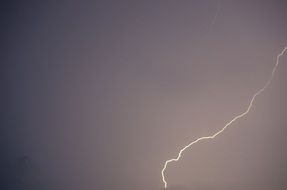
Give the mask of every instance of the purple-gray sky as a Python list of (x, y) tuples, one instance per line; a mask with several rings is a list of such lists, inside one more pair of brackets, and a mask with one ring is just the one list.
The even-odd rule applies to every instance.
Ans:
[[(0, 66), (1, 102), (0, 145), (1, 150), (0, 185), (8, 189), (69, 189), (74, 190), (117, 189), (158, 190), (163, 187), (160, 173), (165, 160), (176, 156), (180, 148), (198, 137), (211, 134), (223, 127), (225, 123), (246, 109), (251, 97), (267, 80), (275, 63), (277, 54), (287, 45), (287, 3), (283, 1), (236, 1), (232, 0), (146, 1), (40, 1), (9, 1), (1, 3), (1, 62)], [(254, 190), (287, 189), (287, 183), (287, 136), (286, 104), (287, 56), (283, 56), (274, 79), (266, 91), (258, 97), (249, 115), (235, 123), (223, 134), (212, 141), (204, 142), (185, 152), (179, 163), (169, 165), (166, 174), (171, 190)]]

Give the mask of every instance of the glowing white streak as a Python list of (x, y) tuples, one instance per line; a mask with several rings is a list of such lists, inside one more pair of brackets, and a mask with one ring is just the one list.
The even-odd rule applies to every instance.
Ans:
[(166, 182), (164, 173), (166, 169), (168, 164), (172, 162), (176, 162), (181, 158), (183, 151), (200, 141), (214, 138), (220, 134), (226, 129), (234, 122), (238, 119), (243, 117), (248, 114), (251, 108), (256, 97), (260, 94), (268, 87), (271, 82), (273, 78), (279, 62), (280, 57), (287, 51), (287, 45), (281, 52), (281, 53), (277, 55), (276, 63), (269, 78), (263, 87), (260, 89), (253, 95), (247, 108), (244, 112), (236, 116), (230, 121), (220, 130), (214, 134), (210, 136), (207, 136), (201, 137), (190, 143), (184, 147), (180, 150), (177, 157), (172, 159), (166, 160), (163, 168), (161, 172), (162, 178), (163, 183), (165, 188), (167, 187), (167, 180)]

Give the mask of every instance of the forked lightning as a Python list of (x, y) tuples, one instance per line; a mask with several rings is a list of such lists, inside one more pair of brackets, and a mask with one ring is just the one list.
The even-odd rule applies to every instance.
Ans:
[(212, 135), (208, 136), (201, 137), (190, 143), (182, 148), (179, 152), (176, 158), (170, 159), (165, 161), (163, 169), (161, 171), (162, 180), (164, 184), (164, 187), (167, 188), (167, 182), (164, 175), (168, 164), (172, 162), (177, 162), (181, 158), (182, 154), (185, 150), (189, 148), (195, 144), (201, 141), (215, 138), (216, 137), (227, 129), (232, 123), (248, 114), (253, 105), (253, 103), (257, 96), (261, 94), (269, 85), (271, 82), (273, 78), (279, 62), (280, 57), (284, 55), (287, 51), (287, 46), (277, 55), (276, 62), (276, 63), (269, 78), (263, 87), (260, 89), (253, 95), (247, 108), (244, 112), (236, 116), (231, 120), (227, 123), (225, 125), (222, 129)]

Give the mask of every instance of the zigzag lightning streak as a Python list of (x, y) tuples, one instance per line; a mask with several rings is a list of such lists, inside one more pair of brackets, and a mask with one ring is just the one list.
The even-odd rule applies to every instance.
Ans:
[(257, 96), (261, 94), (270, 84), (273, 78), (279, 62), (280, 57), (284, 55), (284, 54), (287, 50), (287, 45), (277, 56), (276, 63), (269, 78), (263, 87), (260, 89), (253, 95), (247, 108), (244, 112), (236, 116), (231, 120), (227, 123), (225, 125), (222, 129), (212, 135), (208, 136), (201, 137), (190, 143), (181, 149), (180, 150), (176, 158), (170, 159), (165, 161), (163, 169), (161, 171), (162, 180), (164, 184), (164, 187), (167, 188), (167, 182), (164, 174), (168, 164), (172, 162), (177, 162), (181, 158), (182, 154), (184, 151), (192, 146), (197, 143), (204, 140), (213, 139), (223, 132), (229, 127), (232, 123), (248, 114), (253, 105), (253, 103)]

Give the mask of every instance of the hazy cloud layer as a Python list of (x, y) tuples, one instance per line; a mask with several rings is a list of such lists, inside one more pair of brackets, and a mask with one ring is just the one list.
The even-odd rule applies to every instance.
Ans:
[[(1, 107), (0, 140), (2, 181), (12, 184), (19, 183), (18, 189), (38, 186), (42, 189), (69, 189), (73, 190), (116, 189), (158, 190), (163, 187), (160, 172), (166, 159), (174, 158), (180, 148), (200, 136), (210, 134), (219, 129), (234, 116), (245, 109), (253, 93), (265, 83), (275, 63), (276, 56), (287, 43), (287, 5), (285, 1), (246, 1), (220, 0), (220, 8), (217, 0), (193, 0), (189, 1), (36, 1), (3, 1), (1, 6), (1, 62), (0, 67)], [(181, 161), (168, 167), (166, 174), (171, 190), (255, 190), (286, 189), (287, 164), (286, 143), (287, 55), (281, 59), (275, 78), (270, 86), (256, 101), (249, 115), (238, 122), (212, 142), (202, 142), (184, 154)], [(29, 169), (24, 172), (22, 178), (18, 178), (14, 170), (20, 158), (29, 158)], [(32, 185), (28, 180), (38, 182)]]

